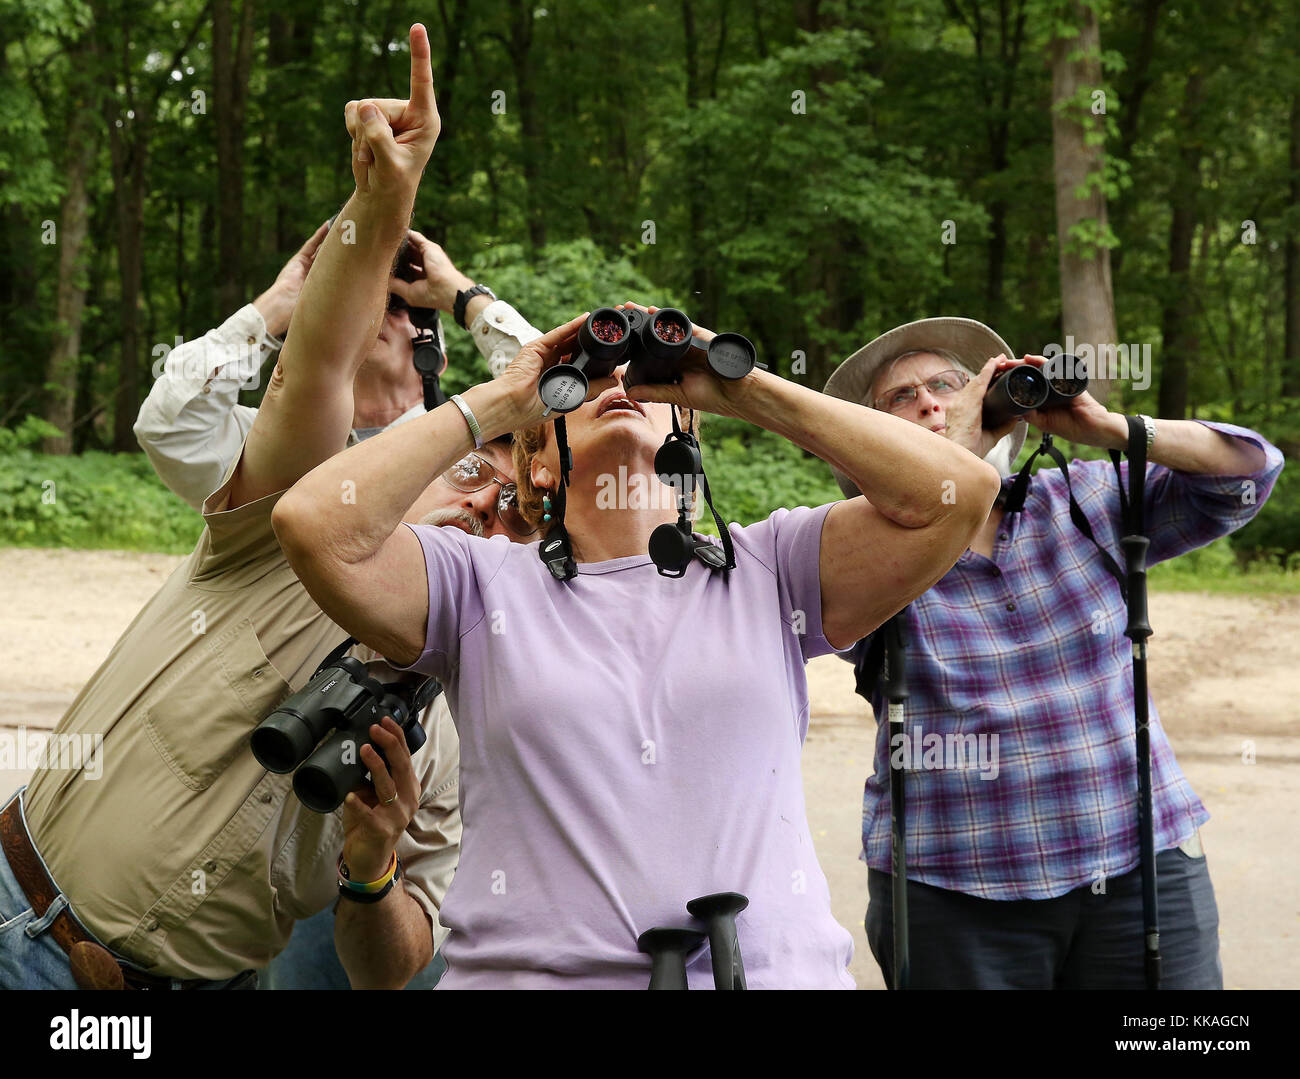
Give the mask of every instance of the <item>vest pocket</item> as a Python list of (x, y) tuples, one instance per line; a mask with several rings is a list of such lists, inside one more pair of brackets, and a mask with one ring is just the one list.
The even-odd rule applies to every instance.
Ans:
[(144, 708), (144, 723), (156, 750), (181, 782), (194, 791), (205, 790), (247, 746), (250, 733), (266, 714), (289, 695), (290, 687), (266, 657), (251, 621), (246, 618), (219, 635), (200, 643), (189, 659), (157, 692)]

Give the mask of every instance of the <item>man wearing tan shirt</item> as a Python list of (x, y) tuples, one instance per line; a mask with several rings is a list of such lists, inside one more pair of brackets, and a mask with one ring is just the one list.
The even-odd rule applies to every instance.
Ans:
[[(194, 551), (141, 611), (60, 723), (55, 733), (96, 746), (93, 760), (51, 761), (0, 811), (0, 987), (235, 987), (284, 947), (295, 920), (316, 913), (342, 894), (335, 867), (340, 851), (350, 881), (380, 881), (396, 850), (401, 876), (378, 903), (339, 902), (335, 943), (354, 986), (400, 986), (427, 964), (442, 933), (436, 910), (454, 869), (460, 828), (453, 730), (441, 701), (425, 715), (430, 743), (412, 760), (392, 728), (370, 728), (390, 767), (368, 748), (361, 753), (374, 778), (375, 791), (351, 795), (340, 813), (321, 815), (305, 809), (291, 793), (291, 777), (266, 773), (249, 752), (248, 736), (261, 719), (310, 678), (322, 658), (346, 637), (310, 599), (281, 554), (270, 525), (271, 511), (284, 490), (316, 465), (345, 447), (354, 411), (350, 386), (373, 344), (384, 297), (359, 288), (346, 303), (322, 307), (323, 282), (355, 274), (359, 281), (380, 279), (409, 221), (411, 205), (398, 205), (363, 162), (353, 161), (359, 187), (340, 216), (355, 224), (355, 244), (343, 246), (336, 229), (327, 236), (305, 285), (286, 345), (242, 452), (204, 506), (206, 528)], [(509, 536), (509, 458), (502, 446), (487, 444), (428, 488), (409, 516)], [(436, 137), (427, 36), (412, 31), (412, 97), (429, 103), (407, 136), (429, 148)]]

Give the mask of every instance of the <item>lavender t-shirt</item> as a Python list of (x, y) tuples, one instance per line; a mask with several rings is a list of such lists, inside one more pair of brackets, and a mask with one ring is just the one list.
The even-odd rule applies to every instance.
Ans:
[[(412, 668), (442, 678), (460, 736), (461, 857), (440, 915), (450, 934), (442, 950), (449, 966), (440, 988), (646, 988), (650, 959), (635, 948), (638, 934), (658, 926), (699, 927), (685, 910), (688, 900), (714, 892), (739, 891), (751, 900), (736, 924), (750, 988), (850, 988), (851, 936), (835, 921), (806, 820), (799, 756), (810, 716), (804, 662), (833, 650), (822, 635), (818, 567), (825, 507), (777, 511), (765, 521), (732, 530), (738, 566), (727, 575), (693, 562), (683, 579), (662, 578), (646, 554), (583, 565), (570, 583), (555, 582), (531, 545), (470, 536), (458, 529), (410, 525), (423, 547), (431, 592), (426, 648)], [(691, 989), (713, 987), (708, 949), (702, 947), (687, 964)]]

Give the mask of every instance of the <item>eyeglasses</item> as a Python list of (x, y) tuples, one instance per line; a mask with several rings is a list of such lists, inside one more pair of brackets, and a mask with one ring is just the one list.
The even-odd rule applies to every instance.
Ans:
[(932, 395), (939, 397), (952, 395), (962, 389), (969, 381), (969, 376), (963, 372), (955, 369), (938, 373), (918, 383), (890, 389), (875, 400), (873, 407), (893, 413), (901, 412), (916, 402), (918, 386), (924, 385)]
[(533, 534), (538, 530), (526, 521), (519, 508), (516, 482), (505, 479), (491, 463), (476, 453), (470, 452), (439, 476), (454, 488), (465, 493), (474, 493), (496, 482), (501, 488), (497, 504), (497, 514), (503, 525), (514, 534), (523, 537)]

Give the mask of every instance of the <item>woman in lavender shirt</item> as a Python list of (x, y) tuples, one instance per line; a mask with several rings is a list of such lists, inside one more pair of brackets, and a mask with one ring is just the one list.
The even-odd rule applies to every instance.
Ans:
[[(678, 385), (622, 387), (622, 369), (593, 384), (587, 401), (566, 421), (575, 462), (566, 518), (580, 572), (569, 582), (552, 579), (533, 545), (401, 523), (402, 513), (432, 480), (474, 446), (467, 418), (453, 401), (320, 465), (283, 497), (273, 516), (281, 542), (311, 594), (340, 625), (390, 658), (444, 680), (461, 741), (462, 855), (440, 916), (448, 928), (445, 987), (644, 988), (650, 963), (635, 945), (639, 934), (654, 926), (693, 927), (685, 902), (718, 891), (740, 891), (751, 899), (737, 924), (749, 987), (849, 988), (850, 936), (834, 920), (806, 822), (799, 755), (809, 716), (804, 662), (855, 642), (942, 576), (966, 547), (997, 493), (996, 471), (940, 435), (920, 439), (905, 421), (812, 391), (760, 370), (733, 384), (694, 370)], [(725, 575), (693, 562), (681, 580), (660, 577), (646, 553), (650, 531), (677, 516), (666, 500), (610, 499), (610, 481), (622, 474), (655, 485), (654, 456), (669, 430), (674, 405), (743, 418), (779, 433), (851, 475), (867, 496), (813, 509), (778, 510), (764, 522), (731, 529), (737, 565)], [(525, 348), (503, 377), (463, 394), (484, 440), (514, 431), (524, 510), (536, 515), (540, 493), (556, 491), (559, 469), (553, 426), (542, 421), (537, 376), (572, 347), (581, 316)], [(706, 949), (687, 963), (691, 987), (712, 985)], [(348, 480), (355, 484), (355, 503), (338, 497)]]
[[(752, 987), (851, 987), (849, 935), (834, 921), (805, 818), (798, 756), (809, 717), (804, 660), (854, 643), (940, 578), (964, 551), (998, 491), (998, 473), (954, 442), (893, 417), (755, 371), (732, 383), (692, 370), (679, 385), (622, 388), (622, 373), (592, 383), (587, 402), (568, 419), (576, 459), (566, 518), (580, 572), (565, 582), (551, 578), (534, 547), (471, 534), (481, 495), (464, 498), (466, 530), (405, 526), (402, 519), (446, 470), (492, 438), (540, 430), (527, 461), (526, 494), (556, 487), (559, 458), (535, 388), (541, 371), (572, 350), (581, 316), (526, 346), (500, 377), (326, 461), (281, 495), (271, 518), (283, 549), (310, 594), (337, 624), (395, 662), (442, 678), (460, 736), (461, 860), (439, 916), (450, 931), (443, 950), (449, 968), (439, 987), (641, 987), (650, 967), (635, 941), (649, 927), (690, 926), (684, 903), (715, 891), (739, 891), (751, 899), (737, 930)], [(670, 429), (674, 405), (743, 418), (781, 434), (849, 476), (865, 496), (810, 510), (779, 511), (762, 523), (733, 531), (737, 566), (725, 575), (693, 563), (679, 580), (660, 578), (645, 554), (652, 530), (677, 518), (674, 510), (601, 497), (610, 475), (655, 484), (654, 455)], [(357, 203), (368, 212), (357, 246), (395, 256), (439, 129), (426, 34), (413, 26), (411, 99), (348, 103)], [(377, 326), (386, 298), (386, 274), (345, 273), (327, 259), (293, 319), (313, 321), (364, 296)], [(377, 726), (370, 733), (388, 747), (387, 764), (372, 762), (374, 793), (381, 805), (414, 811), (420, 792), (402, 743)], [(388, 947), (411, 947), (428, 925), (386, 926)], [(349, 865), (353, 884), (389, 879), (389, 866)], [(707, 957), (698, 954), (689, 964), (691, 986), (707, 985)], [(401, 898), (395, 889), (353, 913), (360, 918)], [(318, 389), (322, 415), (342, 404)], [(289, 375), (277, 369), (267, 394), (280, 392)]]

